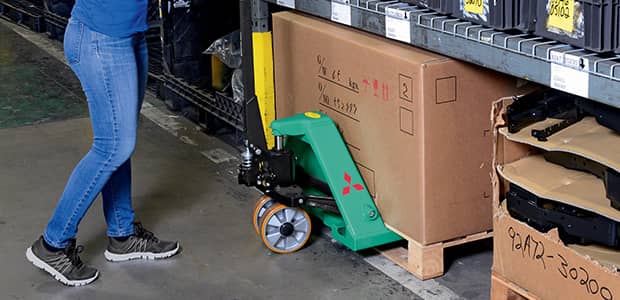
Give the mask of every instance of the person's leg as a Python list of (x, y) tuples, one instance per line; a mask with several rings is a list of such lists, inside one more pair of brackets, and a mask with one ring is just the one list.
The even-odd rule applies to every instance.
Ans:
[(102, 190), (104, 216), (108, 227), (107, 234), (110, 237), (121, 237), (128, 236), (134, 233), (133, 228), (133, 224), (135, 217), (135, 213), (132, 206), (131, 195), (131, 164), (129, 159), (125, 163), (120, 166), (116, 172), (114, 172)]
[(84, 35), (78, 61), (69, 61), (79, 79), (87, 97), (94, 136), (93, 146), (76, 167), (70, 177), (56, 209), (43, 236), (46, 242), (53, 247), (64, 248), (72, 238), (76, 237), (78, 225), (88, 209), (114, 172), (128, 160), (135, 148), (138, 110), (138, 79), (136, 61), (131, 37), (123, 38), (110, 37), (90, 30), (82, 24)]
[[(162, 240), (155, 237), (153, 233), (143, 228), (140, 222), (134, 222), (130, 230), (127, 224), (134, 216), (131, 206), (130, 188), (131, 172), (129, 159), (113, 176), (115, 182), (110, 181), (104, 190), (104, 209), (108, 226), (109, 243), (104, 255), (107, 260), (116, 262), (134, 259), (159, 259), (171, 257), (180, 251), (179, 242)], [(138, 83), (138, 100), (136, 114), (136, 122), (139, 118), (139, 114), (146, 88), (148, 72), (148, 57), (145, 36), (141, 33), (133, 36), (134, 51), (136, 59)], [(129, 235), (123, 234), (131, 231), (133, 233)], [(115, 217), (119, 216), (120, 223)]]
[[(104, 187), (102, 192), (104, 215), (108, 226), (107, 236), (111, 237), (123, 237), (128, 236), (134, 233), (134, 225), (135, 213), (132, 206), (131, 195), (131, 163), (129, 159), (114, 172)], [(140, 33), (135, 35), (133, 39), (134, 54), (136, 58), (138, 85), (138, 90), (137, 113), (136, 120), (138, 120), (140, 111), (145, 93), (148, 75), (148, 58), (146, 41), (144, 35)]]
[(92, 147), (75, 168), (68, 181), (65, 189), (42, 237), (26, 250), (26, 256), (33, 264), (49, 273), (58, 280), (68, 285), (84, 285), (93, 281), (99, 276), (97, 270), (82, 263), (78, 255), (84, 247), (76, 245), (77, 228), (85, 213), (110, 177), (130, 156), (135, 146), (138, 93), (137, 71), (131, 38), (123, 39), (111, 38), (89, 30), (84, 24), (72, 19), (66, 29), (64, 46), (66, 59), (79, 79), (87, 97), (94, 137), (94, 141)]

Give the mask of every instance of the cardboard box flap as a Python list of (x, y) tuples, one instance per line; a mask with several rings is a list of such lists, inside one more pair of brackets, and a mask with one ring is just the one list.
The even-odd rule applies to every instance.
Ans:
[(567, 169), (563, 167), (546, 161), (542, 155), (533, 155), (521, 159), (517, 161), (497, 168), (500, 175), (505, 179), (526, 189), (536, 195), (543, 198), (553, 200), (580, 208), (606, 217), (614, 220), (620, 222), (620, 211), (613, 208), (610, 204), (610, 200), (606, 197), (606, 191), (603, 182), (595, 176), (588, 173)]
[(620, 269), (620, 252), (619, 250), (599, 245), (585, 245), (571, 244), (567, 246), (577, 252), (597, 261), (606, 266), (616, 270)]
[(531, 136), (532, 129), (541, 129), (547, 127), (560, 121), (560, 120), (550, 118), (527, 127), (514, 134), (509, 133), (507, 128), (501, 128), (499, 132), (508, 139), (516, 142), (528, 144), (549, 151), (559, 151), (572, 153), (600, 163), (616, 170), (620, 172), (620, 135), (616, 133), (612, 130), (603, 126), (599, 125), (595, 118), (591, 117), (586, 117), (581, 121), (550, 136), (546, 142), (542, 142)]

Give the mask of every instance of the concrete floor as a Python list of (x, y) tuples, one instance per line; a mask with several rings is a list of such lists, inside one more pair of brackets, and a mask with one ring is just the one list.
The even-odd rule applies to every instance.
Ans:
[[(181, 240), (183, 252), (170, 260), (145, 262), (109, 263), (102, 256), (106, 241), (100, 198), (96, 201), (80, 226), (78, 241), (86, 247), (82, 259), (100, 269), (101, 277), (94, 284), (80, 288), (66, 288), (27, 262), (24, 257), (25, 248), (41, 234), (73, 167), (87, 150), (91, 142), (89, 120), (77, 114), (50, 122), (34, 122), (30, 125), (0, 129), (0, 255), (0, 299), (323, 299), (489, 299), (491, 253), (489, 241), (448, 249), (446, 253), (448, 274), (438, 279), (421, 282), (372, 251), (355, 253), (334, 242), (325, 234), (316, 234), (308, 247), (292, 255), (274, 255), (263, 246), (250, 223), (251, 207), (259, 193), (236, 184), (236, 150), (219, 139), (201, 133), (193, 124), (166, 111), (157, 99), (149, 97), (143, 111), (138, 146), (134, 159), (134, 205), (141, 221), (161, 237)], [(45, 46), (50, 53), (43, 61), (58, 56), (59, 45), (0, 20), (0, 48), (13, 43), (23, 43), (25, 37), (35, 43), (25, 47)], [(68, 94), (76, 79), (64, 74), (55, 81), (68, 85)], [(224, 158), (223, 162), (213, 158), (213, 152)]]

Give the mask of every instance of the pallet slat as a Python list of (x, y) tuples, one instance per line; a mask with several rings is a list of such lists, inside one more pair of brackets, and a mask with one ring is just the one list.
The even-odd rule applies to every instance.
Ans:
[(451, 240), (430, 245), (423, 245), (414, 240), (406, 238), (406, 236), (394, 228), (386, 224), (386, 227), (403, 237), (408, 241), (408, 248), (401, 247), (384, 250), (380, 249), (378, 250), (382, 255), (411, 273), (420, 279), (425, 280), (441, 276), (444, 274), (444, 249), (451, 247), (492, 237), (493, 232), (483, 232)]
[(532, 294), (527, 291), (499, 275), (495, 273), (492, 274), (491, 291), (491, 300), (540, 300), (540, 298)]

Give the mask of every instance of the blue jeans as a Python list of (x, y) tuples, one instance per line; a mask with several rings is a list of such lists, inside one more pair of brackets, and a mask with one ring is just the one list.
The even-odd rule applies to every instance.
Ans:
[(126, 38), (111, 37), (91, 30), (78, 20), (71, 19), (66, 29), (64, 41), (64, 50), (67, 61), (79, 79), (87, 98), (94, 137), (94, 141), (90, 150), (74, 169), (43, 236), (46, 242), (54, 247), (65, 248), (70, 239), (76, 237), (79, 223), (100, 192), (102, 193), (104, 214), (108, 227), (107, 235), (113, 237), (127, 236), (133, 234), (133, 223), (135, 215), (131, 202), (131, 173), (130, 158), (135, 149), (138, 120), (146, 85), (148, 64), (146, 41), (143, 33), (138, 33)]

